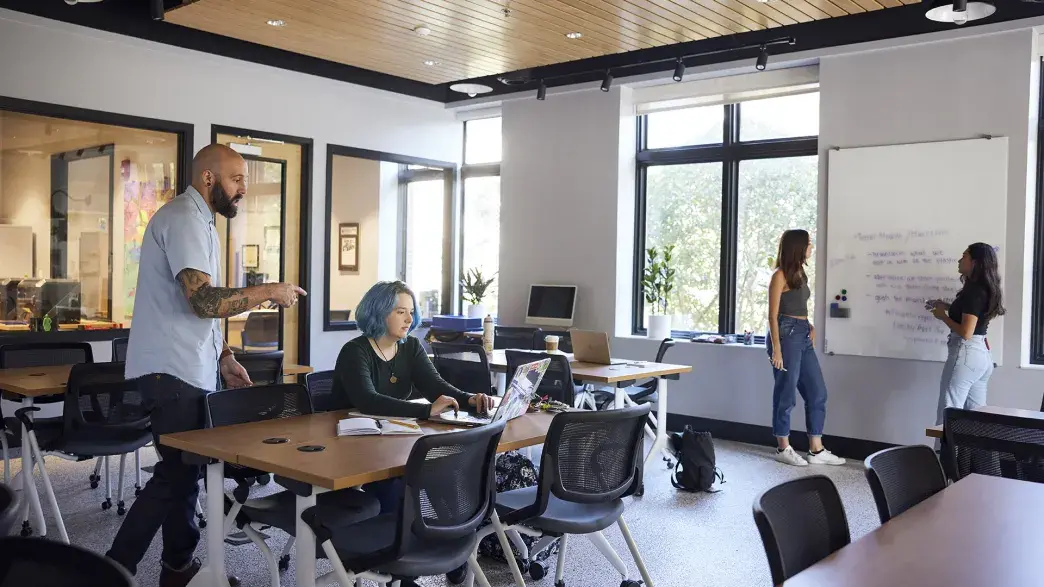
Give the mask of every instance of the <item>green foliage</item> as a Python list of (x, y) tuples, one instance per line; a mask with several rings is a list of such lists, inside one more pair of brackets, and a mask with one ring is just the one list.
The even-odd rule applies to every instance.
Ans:
[(674, 288), (676, 271), (672, 266), (673, 252), (676, 246), (672, 244), (664, 247), (661, 258), (660, 251), (655, 247), (647, 248), (647, 256), (642, 283), (646, 302), (653, 305), (654, 310), (666, 315), (670, 296)]
[(480, 268), (473, 268), (466, 272), (460, 283), (463, 291), (462, 296), (464, 300), (474, 305), (480, 304), (484, 298), (488, 289), (495, 279), (495, 275), (487, 279), (484, 278)]

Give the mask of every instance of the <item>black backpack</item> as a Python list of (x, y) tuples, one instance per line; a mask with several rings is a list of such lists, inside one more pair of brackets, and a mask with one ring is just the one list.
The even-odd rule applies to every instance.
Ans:
[(707, 492), (716, 492), (720, 490), (711, 490), (715, 480), (725, 483), (723, 474), (717, 469), (713, 441), (710, 432), (692, 430), (691, 426), (687, 426), (683, 432), (672, 433), (670, 437), (670, 443), (677, 459), (671, 479), (672, 484), (675, 488), (692, 492), (702, 491)]

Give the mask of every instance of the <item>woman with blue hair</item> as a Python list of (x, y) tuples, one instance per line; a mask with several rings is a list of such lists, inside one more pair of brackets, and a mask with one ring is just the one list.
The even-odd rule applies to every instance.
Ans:
[[(479, 413), (485, 413), (489, 406), (489, 397), (483, 394), (472, 395), (461, 391), (444, 380), (435, 369), (418, 339), (408, 335), (419, 325), (420, 317), (415, 295), (402, 281), (378, 282), (364, 295), (356, 311), (358, 325), (363, 334), (344, 345), (336, 363), (332, 392), (345, 395), (354, 408), (371, 415), (426, 419), (450, 409), (458, 410), (461, 402), (471, 406)], [(429, 400), (431, 404), (409, 402), (413, 389)]]

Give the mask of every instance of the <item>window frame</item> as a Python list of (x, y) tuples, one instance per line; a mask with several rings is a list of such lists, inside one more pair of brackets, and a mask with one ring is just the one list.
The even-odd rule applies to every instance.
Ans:
[[(460, 244), (457, 264), (459, 269), (456, 281), (457, 302), (456, 309), (458, 314), (464, 315), (464, 294), (461, 282), (463, 278), (463, 272), (467, 270), (464, 266), (464, 224), (467, 201), (466, 187), (468, 179), (486, 177), (501, 177), (501, 162), (468, 164), (464, 162), (461, 167), (461, 195), (458, 224), (460, 228)], [(469, 120), (463, 122), (462, 162), (466, 161), (467, 145), (467, 135), (468, 123), (473, 121)], [(489, 118), (502, 118), (502, 115), (486, 117)], [(487, 118), (478, 118), (477, 120), (482, 120)]]
[[(1038, 75), (1038, 105), (1036, 175), (1032, 270), (1031, 276), (1030, 337), (1029, 363), (1033, 365), (1044, 365), (1044, 283), (1040, 277), (1044, 271), (1044, 142), (1044, 81), (1044, 75)], [(1044, 73), (1044, 57), (1037, 64)]]
[[(446, 185), (445, 198), (443, 252), (443, 293), (440, 302), (441, 311), (445, 312), (451, 307), (453, 266), (452, 250), (456, 228), (452, 213), (458, 173), (458, 164), (397, 154), (340, 145), (329, 143), (327, 147), (326, 162), (325, 225), (325, 243), (329, 243), (332, 236), (331, 216), (332, 212), (333, 157), (340, 156), (399, 164), (398, 220), (400, 236), (397, 240), (396, 267), (396, 279), (404, 279), (406, 245), (406, 187), (410, 180), (419, 181), (432, 172), (424, 170), (403, 170), (410, 165), (418, 165), (441, 168)], [(325, 253), (323, 270), (324, 280), (323, 303), (323, 331), (343, 331), (358, 330), (356, 320), (330, 321), (330, 266), (332, 261), (330, 247), (324, 245)], [(430, 325), (430, 317), (425, 317), (422, 326)]]
[[(739, 182), (740, 164), (745, 161), (818, 155), (818, 135), (740, 142), (742, 102), (721, 105), (725, 110), (723, 118), (722, 141), (716, 144), (648, 149), (648, 114), (637, 116), (636, 148), (635, 223), (632, 298), (632, 335), (647, 335), (644, 323), (644, 293), (640, 282), (645, 269), (647, 188), (647, 173), (650, 167), (669, 165), (708, 163), (722, 164), (722, 198), (718, 328), (713, 334), (736, 334), (736, 295), (738, 263)], [(672, 336), (692, 336), (706, 333), (701, 331), (672, 330)]]

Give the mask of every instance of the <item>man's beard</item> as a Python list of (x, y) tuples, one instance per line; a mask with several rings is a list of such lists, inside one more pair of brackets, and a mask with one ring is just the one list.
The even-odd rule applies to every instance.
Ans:
[(233, 198), (229, 196), (220, 183), (215, 183), (211, 191), (211, 195), (212, 203), (216, 212), (229, 219), (234, 218), (238, 212), (238, 208), (233, 202)]

